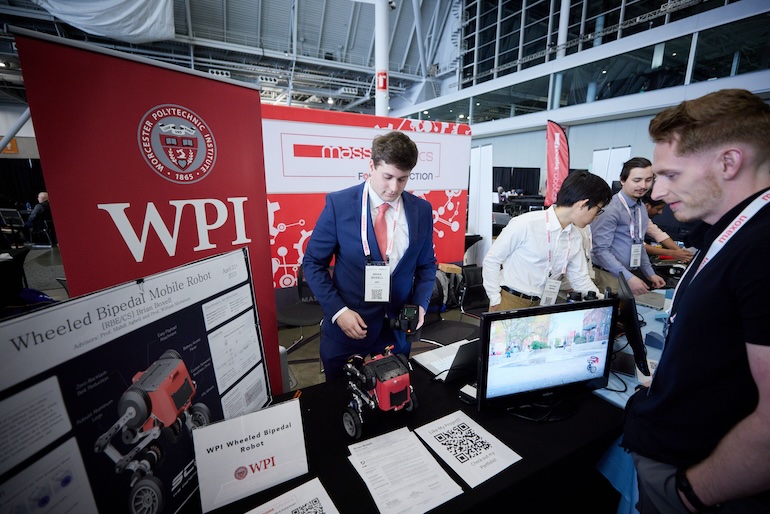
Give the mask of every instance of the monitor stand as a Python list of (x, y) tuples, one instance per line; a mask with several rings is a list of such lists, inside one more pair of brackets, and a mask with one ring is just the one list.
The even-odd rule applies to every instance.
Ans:
[(559, 421), (568, 418), (577, 412), (577, 407), (573, 400), (567, 396), (551, 394), (506, 408), (507, 412), (512, 415), (526, 420), (538, 422), (546, 422)]

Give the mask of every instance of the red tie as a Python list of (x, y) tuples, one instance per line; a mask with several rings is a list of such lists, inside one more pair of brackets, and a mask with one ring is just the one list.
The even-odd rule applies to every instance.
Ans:
[(387, 248), (387, 223), (385, 215), (386, 212), (391, 205), (386, 202), (378, 206), (378, 213), (375, 220), (374, 229), (381, 255), (385, 260)]

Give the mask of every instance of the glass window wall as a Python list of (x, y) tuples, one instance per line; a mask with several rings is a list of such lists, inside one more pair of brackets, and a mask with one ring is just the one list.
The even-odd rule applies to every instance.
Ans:
[(455, 102), (427, 110), (421, 111), (407, 117), (407, 118), (433, 121), (438, 122), (448, 122), (469, 124), (470, 99), (466, 98)]
[[(687, 82), (687, 68), (693, 35), (684, 36), (567, 70), (553, 76), (547, 75), (523, 83), (505, 87), (410, 116), (414, 118), (473, 124), (543, 111), (549, 109), (549, 87), (554, 87), (550, 94), (558, 97), (557, 108), (683, 85)], [(770, 69), (770, 13), (763, 13), (752, 17), (698, 33), (691, 83)], [(528, 22), (521, 28), (522, 13), (520, 8), (505, 10), (505, 18), (497, 25), (513, 30), (499, 40), (504, 52), (499, 54), (497, 60), (484, 48), (484, 60), (466, 61), (462, 71), (462, 86), (477, 84), (518, 71), (518, 66), (525, 67), (546, 61), (544, 57), (524, 63), (516, 61), (545, 49), (548, 16), (542, 17), (549, 4), (543, 1), (532, 3), (533, 10), (523, 17)], [(619, 20), (620, 10), (613, 7), (616, 3), (597, 0), (579, 0), (573, 3), (573, 8), (586, 13), (586, 17), (576, 17), (575, 10), (570, 12), (570, 31), (579, 31), (581, 24), (585, 25), (584, 33), (592, 32), (597, 26), (608, 27)], [(636, 16), (654, 9), (656, 1), (651, 0), (626, 1), (627, 15)], [(532, 35), (539, 34), (531, 44), (524, 46), (520, 57), (518, 42), (521, 29)], [(488, 11), (498, 3), (491, 0), (480, 6)], [(601, 43), (597, 40), (584, 42), (584, 48)], [(624, 37), (633, 32), (624, 30)], [(664, 17), (654, 18), (662, 23)], [(480, 52), (468, 52), (472, 56)]]
[(698, 38), (693, 71), (692, 82), (699, 82), (767, 69), (770, 67), (770, 12), (727, 25), (722, 26), (700, 32)]
[(559, 106), (575, 105), (594, 101), (650, 91), (684, 84), (691, 37), (688, 35), (668, 42), (643, 48), (621, 55), (587, 64), (583, 66), (565, 71), (562, 76)]
[(477, 123), (512, 117), (517, 115), (528, 114), (547, 110), (547, 96), (549, 77), (545, 76), (524, 83), (472, 97), (473, 109), (471, 123)]

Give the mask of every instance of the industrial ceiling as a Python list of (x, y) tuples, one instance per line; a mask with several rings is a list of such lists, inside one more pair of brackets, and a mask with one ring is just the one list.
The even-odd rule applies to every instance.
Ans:
[[(375, 7), (370, 0), (173, 0), (174, 38), (136, 45), (92, 34), (63, 22), (29, 0), (0, 0), (0, 67), (0, 103), (26, 104), (23, 74), (9, 28), (16, 26), (68, 39), (92, 44), (258, 85), (263, 102), (374, 114)], [(458, 38), (446, 31), (456, 29), (462, 8), (460, 0), (396, 0), (389, 2), (388, 18), (390, 43), (389, 62), (389, 93), (391, 97), (415, 94), (414, 90), (438, 90), (430, 83), (456, 74), (456, 60), (436, 63), (439, 46)]]

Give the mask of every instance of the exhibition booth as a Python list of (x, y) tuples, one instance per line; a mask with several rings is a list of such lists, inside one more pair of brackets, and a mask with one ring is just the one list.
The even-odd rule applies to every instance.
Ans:
[[(390, 130), (405, 131), (418, 145), (419, 157), (407, 189), (432, 204), (434, 249), (439, 263), (462, 263), (468, 246), (469, 186), (484, 156), (471, 155), (469, 126), (261, 105), (258, 90), (245, 84), (21, 30), (16, 35), (47, 187), (55, 201), (57, 234), (71, 298), (0, 322), (6, 344), (0, 352), (0, 412), (5, 421), (0, 508), (13, 512), (122, 512), (153, 514), (164, 512), (465, 512), (503, 504), (544, 511), (562, 509), (584, 493), (589, 510), (605, 501), (617, 505), (618, 495), (596, 469), (596, 463), (622, 432), (623, 406), (590, 392), (608, 381), (616, 304), (613, 300), (580, 314), (549, 351), (579, 364), (568, 398), (572, 414), (551, 424), (516, 417), (472, 394), (457, 394), (464, 382), (443, 382), (424, 369), (402, 361), (410, 393), (382, 409), (384, 396), (371, 397), (379, 383), (331, 382), (295, 391), (284, 391), (279, 360), (275, 290), (297, 287), (305, 246), (328, 193), (366, 181), (372, 138)], [(495, 362), (511, 350), (496, 350), (489, 330), (481, 327), (488, 344), (478, 362)], [(360, 418), (348, 411), (351, 393), (370, 409)], [(49, 87), (63, 73), (83, 76), (82, 82), (71, 80)], [(532, 363), (546, 362), (543, 352)]]

